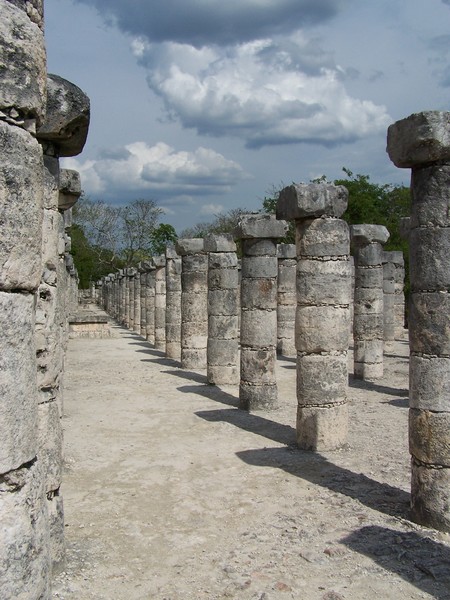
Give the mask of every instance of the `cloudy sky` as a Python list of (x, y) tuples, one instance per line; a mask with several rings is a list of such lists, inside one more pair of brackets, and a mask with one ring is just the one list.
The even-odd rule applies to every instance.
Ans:
[(84, 190), (91, 198), (119, 204), (138, 198), (153, 198), (165, 211), (164, 219), (179, 230), (233, 208), (260, 209), (263, 196), (273, 187), (309, 180), (323, 174), (331, 179), (342, 176), (342, 166), (369, 176), (375, 183), (409, 183), (409, 172), (394, 168), (385, 153), (387, 125), (421, 110), (450, 110), (450, 0), (45, 0), (46, 31), (49, 72), (61, 75), (82, 88), (91, 97), (91, 125), (88, 141), (81, 156), (65, 160), (64, 166), (80, 170)]

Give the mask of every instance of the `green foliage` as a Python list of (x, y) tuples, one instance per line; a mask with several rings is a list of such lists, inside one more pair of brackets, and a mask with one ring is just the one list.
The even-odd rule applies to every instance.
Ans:
[(169, 224), (162, 223), (157, 227), (155, 228), (152, 235), (151, 246), (152, 254), (157, 255), (163, 254), (168, 244), (172, 244), (176, 242), (178, 236), (173, 226)]
[(91, 282), (97, 281), (109, 273), (117, 270), (123, 266), (123, 263), (108, 250), (90, 244), (82, 228), (75, 223), (71, 228), (70, 232), (71, 240), (71, 252), (79, 277), (79, 285), (80, 289), (85, 289), (89, 288)]

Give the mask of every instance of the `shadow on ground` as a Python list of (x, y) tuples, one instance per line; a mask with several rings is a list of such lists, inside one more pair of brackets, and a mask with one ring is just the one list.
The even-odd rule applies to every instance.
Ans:
[(450, 600), (450, 548), (415, 532), (401, 532), (378, 526), (367, 526), (356, 531), (339, 541), (352, 550), (367, 556), (383, 568), (397, 574), (405, 580), (424, 592), (439, 600)]

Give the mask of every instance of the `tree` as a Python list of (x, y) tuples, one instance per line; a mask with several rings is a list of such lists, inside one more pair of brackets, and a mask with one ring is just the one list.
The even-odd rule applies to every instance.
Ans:
[(151, 258), (152, 254), (152, 241), (158, 220), (163, 211), (153, 200), (138, 199), (126, 206), (121, 208), (122, 236), (121, 244), (122, 248), (121, 252), (124, 260), (125, 266), (131, 266), (142, 260)]
[(102, 201), (93, 201), (83, 194), (73, 209), (72, 244), (72, 253), (76, 267), (80, 275), (80, 287), (88, 287), (90, 282), (100, 279), (103, 275), (121, 268), (135, 266), (142, 260), (149, 260), (153, 254), (163, 252), (166, 244), (176, 239), (176, 233), (172, 226), (167, 224), (157, 224), (163, 211), (153, 200), (138, 199), (125, 206), (112, 206)]
[(157, 227), (153, 231), (151, 246), (152, 254), (156, 255), (163, 254), (168, 244), (175, 243), (177, 239), (177, 235), (175, 230), (173, 226), (169, 224), (162, 223)]
[(248, 213), (247, 209), (238, 208), (234, 208), (225, 213), (219, 213), (215, 215), (213, 221), (209, 222), (202, 222), (198, 223), (192, 227), (186, 229), (181, 232), (180, 237), (194, 237), (203, 238), (210, 234), (231, 233), (237, 225), (242, 216), (243, 215)]

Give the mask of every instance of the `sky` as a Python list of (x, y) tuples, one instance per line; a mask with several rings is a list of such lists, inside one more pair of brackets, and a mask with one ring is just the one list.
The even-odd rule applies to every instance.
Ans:
[(174, 226), (179, 231), (234, 208), (260, 210), (264, 196), (291, 183), (307, 182), (324, 174), (329, 179), (344, 178), (343, 166), (376, 182), (409, 185), (410, 171), (395, 168), (385, 152), (387, 126), (413, 113), (428, 110), (450, 110), (450, 0), (45, 0), (45, 11), (48, 70), (78, 85), (91, 99), (91, 121), (88, 140), (81, 155), (62, 160), (62, 166), (80, 171), (83, 191), (92, 199), (123, 205), (135, 199), (152, 199), (165, 211), (161, 220)]

